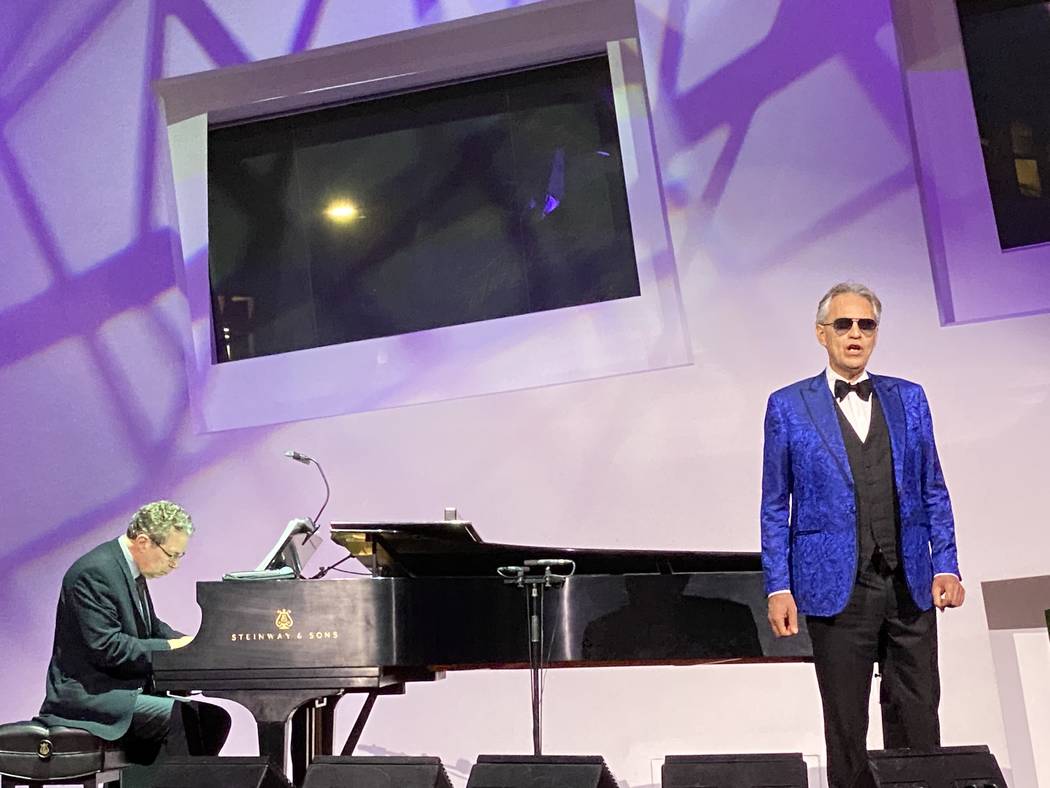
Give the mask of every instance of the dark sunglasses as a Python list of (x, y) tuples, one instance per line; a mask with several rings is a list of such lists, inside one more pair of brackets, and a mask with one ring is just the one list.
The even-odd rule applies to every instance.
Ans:
[(870, 335), (878, 328), (878, 323), (875, 319), (869, 318), (854, 318), (842, 317), (828, 323), (821, 323), (822, 326), (832, 326), (837, 334), (844, 334), (851, 330), (855, 322), (863, 334)]

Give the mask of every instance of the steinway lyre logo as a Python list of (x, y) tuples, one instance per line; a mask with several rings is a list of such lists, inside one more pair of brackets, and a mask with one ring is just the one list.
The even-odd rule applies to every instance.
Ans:
[(290, 630), (294, 623), (289, 609), (279, 609), (276, 616), (275, 625), (278, 630), (285, 631)]

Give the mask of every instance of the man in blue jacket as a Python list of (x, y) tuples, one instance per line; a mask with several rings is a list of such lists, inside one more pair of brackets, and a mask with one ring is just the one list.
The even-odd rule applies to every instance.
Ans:
[(865, 369), (877, 339), (882, 304), (870, 289), (854, 282), (834, 286), (819, 302), (815, 328), (818, 341), (827, 350), (828, 367), (814, 378), (802, 380), (770, 395), (766, 411), (761, 513), (762, 549), (770, 624), (777, 637), (797, 634), (799, 613), (806, 616), (823, 707), (829, 783), (832, 788), (857, 788), (875, 784), (867, 756), (868, 704), (874, 663), (880, 664), (883, 731), (886, 748), (930, 749), (939, 746), (939, 685), (935, 610), (960, 606), (966, 596), (959, 576), (952, 510), (937, 455), (928, 405), (921, 386), (903, 379), (868, 374)]
[(134, 758), (149, 762), (163, 746), (168, 754), (216, 755), (224, 742), (231, 722), (225, 710), (210, 704), (180, 701), (152, 692), (152, 659), (155, 652), (183, 647), (192, 641), (158, 618), (152, 606), (146, 581), (167, 575), (179, 565), (194, 529), (191, 519), (182, 508), (168, 501), (157, 501), (143, 506), (134, 515), (124, 535), (96, 547), (76, 561), (64, 576), (57, 609), (53, 652), (47, 675), (46, 695), (39, 717), (47, 724), (80, 728), (108, 741), (124, 740)]

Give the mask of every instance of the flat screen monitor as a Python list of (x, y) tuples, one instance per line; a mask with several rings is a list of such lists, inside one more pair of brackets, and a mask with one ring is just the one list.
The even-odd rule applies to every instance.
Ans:
[(209, 264), (216, 363), (640, 296), (640, 291), (608, 55), (603, 54), (289, 115), (209, 128), (207, 157)]
[(1043, 0), (957, 0), (963, 43), (989, 189), (1000, 246), (1004, 250), (1050, 242), (1050, 97), (1045, 86), (1050, 69), (1050, 3)]

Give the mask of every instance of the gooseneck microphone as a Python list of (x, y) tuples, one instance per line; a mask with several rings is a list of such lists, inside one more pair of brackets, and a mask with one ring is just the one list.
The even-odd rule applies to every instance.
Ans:
[(312, 527), (305, 535), (302, 543), (304, 544), (316, 533), (320, 526), (320, 517), (328, 503), (330, 498), (330, 486), (322, 467), (319, 462), (309, 456), (293, 450), (284, 452), (284, 456), (296, 461), (305, 465), (313, 464), (318, 469), (325, 486), (325, 498), (317, 514), (312, 520)]

